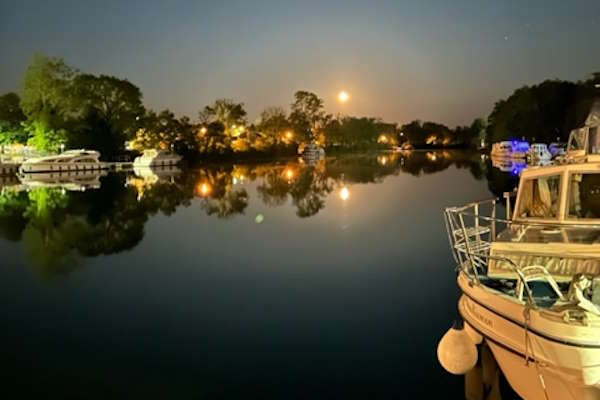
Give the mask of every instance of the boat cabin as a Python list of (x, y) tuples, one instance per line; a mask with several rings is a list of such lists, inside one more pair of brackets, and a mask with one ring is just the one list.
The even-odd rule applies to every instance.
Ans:
[(599, 162), (593, 163), (568, 164), (546, 167), (525, 169), (522, 173), (513, 218), (515, 222), (525, 222), (552, 224), (573, 224), (577, 225), (592, 224), (600, 225), (600, 159)]

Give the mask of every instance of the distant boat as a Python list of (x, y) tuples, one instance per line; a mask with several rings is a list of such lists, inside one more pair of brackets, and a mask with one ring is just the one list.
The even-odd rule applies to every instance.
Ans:
[(321, 159), (325, 157), (325, 152), (323, 148), (319, 146), (315, 143), (310, 143), (306, 145), (301, 150), (301, 155), (303, 159), (308, 160), (317, 160)]
[(513, 158), (522, 159), (526, 158), (529, 150), (529, 144), (524, 141), (503, 141), (492, 144), (491, 157), (504, 158)]
[(182, 159), (182, 157), (174, 153), (164, 150), (150, 149), (144, 151), (142, 155), (134, 159), (134, 167), (148, 167), (169, 166), (178, 164)]
[(99, 161), (100, 155), (99, 151), (81, 149), (79, 150), (69, 150), (57, 155), (41, 157), (31, 158), (23, 162), (19, 168), (19, 172), (24, 174), (33, 173), (56, 172), (81, 171), (109, 169), (109, 164)]
[(536, 165), (540, 165), (548, 163), (552, 160), (552, 155), (545, 144), (541, 143), (533, 143), (530, 148), (527, 157), (530, 163)]
[(548, 151), (549, 150), (553, 158), (561, 156), (565, 156), (566, 154), (567, 143), (556, 142), (552, 142), (548, 147)]

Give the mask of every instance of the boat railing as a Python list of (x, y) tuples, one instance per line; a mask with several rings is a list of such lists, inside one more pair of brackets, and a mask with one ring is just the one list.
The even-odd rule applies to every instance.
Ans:
[(513, 295), (521, 300), (526, 296), (525, 302), (535, 305), (529, 283), (534, 280), (547, 282), (557, 294), (561, 294), (553, 277), (547, 270), (545, 266), (534, 264), (530, 265), (517, 262), (504, 254), (492, 254), (492, 243), (500, 238), (503, 242), (506, 237), (500, 237), (503, 231), (522, 238), (532, 229), (538, 228), (543, 232), (560, 232), (564, 229), (573, 229), (600, 230), (600, 225), (577, 224), (561, 225), (551, 225), (543, 223), (516, 221), (497, 217), (498, 207), (498, 199), (491, 199), (454, 207), (445, 208), (445, 222), (450, 246), (458, 269), (464, 270), (469, 279), (480, 284), (483, 280), (490, 281), (489, 272), (493, 266), (495, 276), (499, 271), (504, 272), (504, 278), (496, 279), (502, 281), (517, 280), (517, 287)]

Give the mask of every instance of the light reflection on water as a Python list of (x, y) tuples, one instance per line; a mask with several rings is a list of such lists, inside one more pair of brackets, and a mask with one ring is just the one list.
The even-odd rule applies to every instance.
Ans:
[(0, 244), (3, 277), (0, 289), (5, 324), (0, 336), (5, 364), (13, 366), (11, 380), (44, 393), (77, 393), (110, 390), (132, 396), (153, 394), (237, 397), (250, 391), (269, 397), (322, 397), (363, 394), (378, 397), (410, 395), (458, 398), (464, 395), (463, 380), (447, 375), (436, 362), (436, 344), (456, 315), (457, 290), (441, 212), (443, 207), (495, 195), (511, 189), (515, 179), (495, 169), (477, 154), (450, 152), (413, 152), (334, 157), (310, 166), (293, 159), (269, 163), (214, 165), (188, 169), (141, 170), (104, 176), (50, 177), (33, 182), (3, 177), (0, 201)]

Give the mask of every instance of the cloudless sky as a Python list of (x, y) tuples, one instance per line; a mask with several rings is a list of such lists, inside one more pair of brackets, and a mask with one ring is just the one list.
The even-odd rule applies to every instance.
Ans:
[[(432, 120), (452, 125), (469, 123), (473, 118), (488, 115), (495, 101), (509, 95), (516, 87), (555, 78), (573, 80), (586, 79), (592, 71), (600, 71), (600, 0), (564, 1), (432, 1), (353, 1), (345, 0), (325, 1), (155, 1), (145, 0), (113, 1), (58, 1), (0, 0), (0, 93), (20, 90), (25, 68), (35, 52), (64, 58), (68, 64), (87, 72), (108, 74), (128, 79), (141, 88), (147, 106), (157, 109), (168, 108), (195, 118), (198, 110), (215, 99), (225, 97), (243, 101), (252, 120), (266, 106), (276, 105), (288, 107), (296, 90), (312, 90), (325, 99), (327, 112), (381, 117), (389, 121), (404, 122), (414, 119)], [(346, 105), (337, 104), (335, 97), (339, 90), (349, 91), (351, 99)]]

